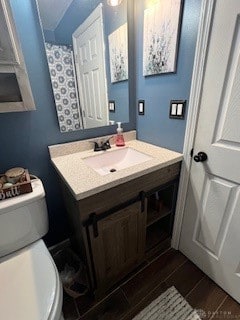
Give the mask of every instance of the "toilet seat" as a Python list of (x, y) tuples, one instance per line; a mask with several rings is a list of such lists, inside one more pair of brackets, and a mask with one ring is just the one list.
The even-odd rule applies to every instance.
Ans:
[(59, 320), (61, 315), (62, 297), (62, 288), (56, 268), (51, 256), (42, 240), (38, 241), (21, 250), (0, 259), (0, 319), (17, 320)]

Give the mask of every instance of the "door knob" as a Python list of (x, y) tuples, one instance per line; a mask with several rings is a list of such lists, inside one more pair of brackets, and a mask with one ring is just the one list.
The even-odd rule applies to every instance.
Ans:
[(206, 153), (204, 152), (198, 152), (198, 154), (194, 156), (194, 161), (197, 162), (203, 162), (207, 160), (208, 158)]

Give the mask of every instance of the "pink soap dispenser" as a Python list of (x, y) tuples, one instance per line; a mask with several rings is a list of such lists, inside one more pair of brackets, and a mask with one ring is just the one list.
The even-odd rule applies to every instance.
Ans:
[(123, 133), (123, 128), (121, 126), (121, 122), (117, 122), (118, 127), (117, 128), (116, 143), (115, 141), (116, 146), (122, 147), (120, 146), (125, 146), (125, 143)]

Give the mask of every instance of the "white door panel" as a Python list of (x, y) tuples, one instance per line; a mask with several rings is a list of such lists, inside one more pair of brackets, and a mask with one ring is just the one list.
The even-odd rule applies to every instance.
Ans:
[(201, 199), (202, 204), (201, 213), (197, 225), (197, 231), (195, 237), (195, 241), (199, 242), (203, 246), (208, 250), (218, 256), (219, 241), (222, 234), (222, 222), (226, 220), (229, 212), (229, 202), (232, 191), (234, 189), (234, 185), (231, 183), (229, 183), (224, 180), (210, 175), (206, 175), (204, 185), (203, 184), (202, 201)]
[(105, 66), (104, 40), (103, 31), (102, 11), (102, 7), (100, 4), (94, 11), (74, 33), (73, 36), (73, 40), (77, 77), (80, 97), (80, 101), (83, 112), (83, 116), (84, 128), (91, 128), (101, 126), (108, 125), (109, 120), (107, 104), (108, 104), (107, 97), (107, 84)]
[(190, 178), (180, 242), (180, 250), (183, 252), (213, 279), (236, 299), (240, 302), (240, 201), (240, 0), (217, 0), (214, 11), (212, 28), (209, 39), (209, 46), (205, 66), (205, 71), (200, 106), (200, 111), (194, 148), (195, 155), (200, 151), (204, 151), (208, 157), (207, 162), (192, 162), (190, 174)]

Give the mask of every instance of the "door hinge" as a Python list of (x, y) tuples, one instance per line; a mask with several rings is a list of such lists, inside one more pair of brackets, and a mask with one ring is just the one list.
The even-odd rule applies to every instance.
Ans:
[(193, 157), (194, 149), (193, 147), (190, 152), (190, 156)]

